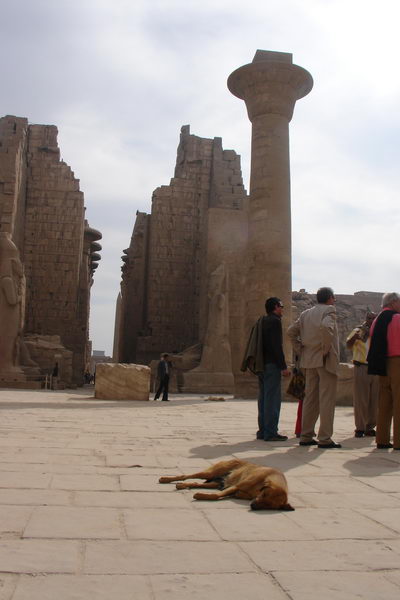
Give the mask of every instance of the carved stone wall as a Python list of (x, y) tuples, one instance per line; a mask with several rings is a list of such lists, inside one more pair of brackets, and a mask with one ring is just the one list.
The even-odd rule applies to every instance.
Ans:
[(0, 119), (0, 231), (8, 231), (17, 245), (25, 271), (26, 281), (26, 297), (24, 333), (29, 336), (59, 336), (63, 346), (72, 353), (72, 377), (68, 383), (78, 385), (82, 383), (85, 366), (91, 357), (87, 350), (90, 288), (92, 284), (92, 276), (100, 256), (97, 251), (102, 248), (96, 241), (102, 237), (99, 232), (90, 228), (85, 220), (84, 196), (79, 187), (79, 183), (68, 165), (60, 159), (60, 152), (57, 142), (57, 130), (55, 126), (29, 125), (27, 119), (8, 116)]
[(116, 326), (116, 332), (113, 352), (113, 356), (116, 361), (126, 363), (135, 362), (136, 358), (138, 337), (146, 333), (145, 328), (147, 321), (147, 304), (145, 300), (145, 291), (147, 282), (148, 248), (150, 216), (138, 210), (129, 248), (124, 250), (122, 271), (121, 291), (117, 305)]
[[(118, 361), (148, 363), (165, 351), (178, 353), (202, 340), (206, 331), (208, 314), (207, 288), (209, 275), (224, 261), (229, 271), (230, 320), (232, 328), (231, 346), (237, 348), (237, 321), (241, 308), (238, 300), (240, 276), (240, 252), (244, 247), (246, 236), (246, 223), (244, 212), (246, 205), (246, 193), (243, 186), (239, 157), (233, 150), (223, 150), (221, 138), (207, 139), (190, 134), (190, 126), (183, 126), (181, 133), (174, 176), (169, 185), (157, 188), (153, 194), (151, 215), (138, 212), (129, 249), (125, 250), (118, 319)], [(234, 263), (236, 272), (231, 275), (230, 270)]]
[(28, 119), (8, 116), (0, 119), (0, 230), (5, 232), (12, 233), (13, 240), (20, 252), (23, 253), (24, 243), (25, 212), (26, 202), (27, 155), (28, 133)]

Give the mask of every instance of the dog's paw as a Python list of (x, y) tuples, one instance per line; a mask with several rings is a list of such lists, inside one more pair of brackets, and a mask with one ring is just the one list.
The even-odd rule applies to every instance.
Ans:
[(217, 499), (214, 495), (209, 493), (198, 492), (194, 494), (193, 498), (197, 500), (213, 500)]
[(205, 494), (201, 492), (198, 492), (193, 495), (193, 497), (194, 499), (199, 500), (204, 499)]
[(176, 483), (176, 489), (181, 490), (181, 489), (185, 489), (187, 484), (186, 484), (182, 482), (178, 482), (180, 483)]
[(160, 477), (159, 479), (159, 483), (170, 483), (171, 481), (171, 477), (165, 476), (164, 477)]

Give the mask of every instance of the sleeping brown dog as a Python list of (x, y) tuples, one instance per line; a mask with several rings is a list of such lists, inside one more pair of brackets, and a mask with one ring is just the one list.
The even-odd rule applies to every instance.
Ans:
[(204, 483), (193, 482), (176, 484), (176, 489), (199, 488), (209, 488), (222, 490), (211, 493), (196, 492), (193, 497), (198, 500), (217, 500), (231, 496), (241, 499), (251, 499), (251, 510), (276, 509), (291, 511), (295, 509), (288, 502), (288, 488), (286, 478), (282, 472), (273, 468), (261, 466), (240, 459), (233, 459), (226, 461), (221, 461), (205, 470), (190, 475), (166, 476), (159, 479), (159, 483), (182, 482), (188, 479), (205, 479)]

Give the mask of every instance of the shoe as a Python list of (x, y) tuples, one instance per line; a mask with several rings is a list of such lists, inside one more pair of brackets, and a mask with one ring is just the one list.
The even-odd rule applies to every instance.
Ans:
[(400, 447), (394, 447), (393, 450), (400, 451)]
[(332, 442), (328, 444), (324, 444), (318, 443), (318, 448), (325, 449), (339, 448), (343, 447), (340, 445), (342, 444), (336, 443), (332, 441)]
[(264, 441), (286, 441), (288, 438), (288, 436), (281, 435), (279, 434), (274, 435), (276, 436), (272, 436), (268, 438), (265, 438)]
[(309, 441), (300, 441), (299, 444), (301, 446), (309, 446), (316, 445), (319, 443), (315, 440), (313, 439)]
[(169, 399), (162, 399), (162, 401), (169, 401)]
[(393, 448), (393, 444), (392, 443), (384, 444), (377, 443), (377, 449), (386, 449)]
[(259, 433), (256, 434), (256, 439), (260, 440), (264, 440), (264, 438), (263, 434)]
[[(364, 431), (362, 430), (355, 430), (355, 434), (354, 437), (358, 438), (362, 438), (364, 436)], [(366, 436), (367, 434), (367, 433), (365, 434)]]
[(365, 436), (375, 437), (376, 436), (376, 432), (373, 428), (372, 430), (368, 430), (365, 432)]

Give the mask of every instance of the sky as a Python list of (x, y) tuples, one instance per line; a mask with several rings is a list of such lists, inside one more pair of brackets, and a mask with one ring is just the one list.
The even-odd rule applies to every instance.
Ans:
[(137, 210), (150, 212), (153, 189), (169, 183), (174, 171), (180, 126), (190, 124), (192, 133), (205, 138), (222, 137), (224, 149), (234, 149), (241, 157), (245, 188), (249, 188), (251, 126), (244, 103), (229, 92), (225, 83), (231, 71), (252, 61), (256, 49), (293, 53), (293, 62), (309, 71), (315, 82), (310, 94), (297, 102), (290, 128), (293, 267), (293, 288), (314, 292), (322, 285), (332, 286), (337, 294), (359, 291), (400, 291), (399, 235), (400, 231), (400, 75), (399, 70), (400, 38), (398, 31), (400, 4), (397, 0), (149, 0), (0, 0), (0, 117), (9, 114), (28, 118), (30, 123), (57, 125), (61, 154), (81, 183), (89, 224), (103, 233), (101, 259), (92, 287), (90, 333), (94, 349), (112, 353), (116, 297), (119, 291), (122, 250), (128, 248)]

